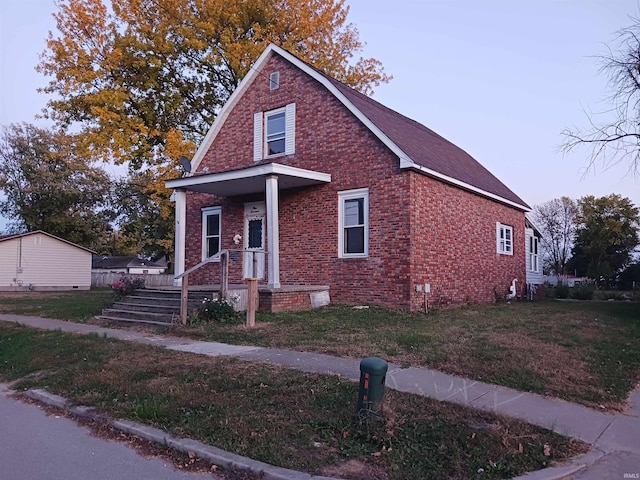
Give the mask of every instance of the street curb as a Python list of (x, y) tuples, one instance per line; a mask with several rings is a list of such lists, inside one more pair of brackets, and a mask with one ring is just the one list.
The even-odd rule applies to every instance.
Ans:
[(238, 455), (191, 439), (175, 437), (159, 429), (126, 420), (111, 420), (98, 414), (96, 410), (90, 407), (82, 406), (74, 406), (63, 397), (48, 392), (42, 389), (32, 389), (22, 393), (31, 399), (47, 405), (63, 409), (78, 417), (85, 419), (100, 418), (117, 430), (139, 437), (145, 440), (163, 445), (186, 454), (192, 453), (197, 457), (224, 468), (248, 471), (260, 476), (265, 480), (342, 480), (335, 477), (316, 476), (305, 473), (276, 466)]
[(572, 475), (589, 466), (603, 457), (606, 453), (601, 450), (594, 448), (593, 450), (581, 456), (572, 459), (568, 465), (550, 467), (525, 474), (521, 476), (515, 477), (510, 480), (560, 480), (570, 475)]

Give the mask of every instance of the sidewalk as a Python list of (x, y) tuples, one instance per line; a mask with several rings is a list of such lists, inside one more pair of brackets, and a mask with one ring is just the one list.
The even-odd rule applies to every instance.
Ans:
[[(385, 384), (390, 388), (511, 416), (594, 445), (593, 451), (577, 459), (570, 465), (542, 470), (520, 477), (527, 480), (560, 479), (589, 480), (640, 478), (640, 389), (631, 396), (629, 410), (623, 414), (613, 415), (564, 401), (471, 380), (431, 370), (416, 368), (402, 368), (398, 365), (390, 364)], [(143, 333), (27, 316), (0, 314), (0, 321), (14, 322), (33, 327), (83, 334), (94, 333), (124, 340), (159, 346), (174, 350), (213, 356), (229, 356), (283, 365), (307, 372), (338, 374), (355, 381), (359, 380), (359, 360), (335, 357), (327, 355), (248, 346), (239, 346)]]

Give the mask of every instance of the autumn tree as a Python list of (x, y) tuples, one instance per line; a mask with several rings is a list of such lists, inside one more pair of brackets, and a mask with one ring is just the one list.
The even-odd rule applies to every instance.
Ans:
[[(117, 249), (121, 255), (141, 256), (147, 259), (155, 260), (165, 255), (173, 256), (174, 240), (174, 210), (170, 204), (166, 204), (157, 196), (162, 196), (163, 192), (154, 191), (154, 173), (150, 170), (132, 174), (129, 178), (115, 182), (114, 194), (115, 198), (115, 208), (118, 216), (115, 222), (118, 228), (116, 243)], [(162, 211), (163, 204), (169, 211)]]
[(578, 212), (576, 201), (564, 196), (535, 206), (532, 213), (532, 218), (542, 233), (541, 246), (542, 255), (545, 268), (558, 275), (566, 274), (566, 265), (571, 256), (571, 252), (576, 230), (575, 219)]
[(347, 21), (348, 8), (343, 0), (282, 1), (278, 0), (112, 0), (109, 5), (105, 0), (61, 0), (55, 17), (58, 32), (51, 34), (37, 70), (52, 78), (43, 91), (51, 96), (45, 115), (63, 126), (78, 124), (82, 130), (83, 146), (95, 157), (129, 163), (135, 171), (146, 165), (163, 166), (156, 174), (163, 176), (173, 169), (180, 154), (191, 155), (231, 93), (269, 42), (279, 45), (328, 74), (366, 93), (371, 93), (374, 86), (389, 80), (378, 60), (359, 56), (363, 48), (357, 29)]
[(633, 174), (640, 174), (640, 19), (631, 17), (632, 24), (618, 32), (617, 44), (604, 55), (598, 57), (600, 64), (600, 72), (608, 75), (610, 89), (607, 108), (600, 114), (592, 114), (588, 116), (589, 125), (586, 129), (568, 128), (563, 131), (564, 141), (563, 147), (566, 153), (580, 146), (590, 148), (589, 166), (593, 167), (597, 161), (601, 161), (604, 168), (620, 163), (625, 163)]
[(629, 264), (633, 250), (638, 244), (639, 240), (638, 235), (640, 218), (638, 208), (634, 206), (630, 199), (614, 194), (604, 197), (585, 196), (578, 201), (579, 212), (576, 218), (577, 227), (576, 236), (570, 267), (579, 275), (591, 278), (611, 280), (625, 267)]
[(14, 124), (4, 128), (0, 136), (0, 192), (4, 192), (4, 198), (0, 198), (0, 214), (10, 219), (9, 227), (13, 232), (41, 230), (102, 253), (109, 253), (112, 233), (110, 222), (113, 217), (110, 208), (110, 179), (103, 169), (93, 166), (75, 152), (74, 138), (59, 131), (46, 130), (27, 124)]

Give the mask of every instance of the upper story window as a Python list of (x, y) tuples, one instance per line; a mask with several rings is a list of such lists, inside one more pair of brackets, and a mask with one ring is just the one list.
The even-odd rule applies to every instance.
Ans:
[(513, 227), (499, 223), (496, 223), (496, 230), (497, 253), (509, 255), (513, 255)]
[(368, 257), (368, 189), (361, 189), (344, 191), (338, 193), (339, 201), (338, 219), (339, 225), (339, 237), (338, 241), (340, 258), (358, 257)]
[(538, 272), (538, 266), (539, 268), (538, 261), (538, 238), (534, 236), (529, 236), (529, 265), (530, 271), (534, 272)]
[(290, 155), (295, 153), (295, 103), (293, 103), (281, 108), (265, 112), (254, 113), (254, 161), (259, 161), (271, 157), (282, 155)]
[(221, 238), (221, 207), (209, 207), (202, 209), (202, 261), (220, 252)]
[(269, 80), (270, 90), (275, 90), (279, 88), (280, 86), (280, 78), (279, 71), (275, 71), (270, 74)]
[(265, 144), (267, 156), (271, 156), (285, 153), (285, 148), (286, 130), (285, 126), (286, 116), (285, 109), (280, 109), (275, 111), (265, 113), (265, 123), (266, 121), (265, 134), (266, 140)]

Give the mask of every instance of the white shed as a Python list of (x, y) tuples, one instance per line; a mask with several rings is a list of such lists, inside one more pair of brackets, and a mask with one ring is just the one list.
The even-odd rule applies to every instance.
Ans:
[(0, 291), (8, 291), (28, 289), (33, 290), (89, 290), (91, 285), (91, 269), (92, 251), (42, 231), (35, 231), (21, 234), (0, 236)]

